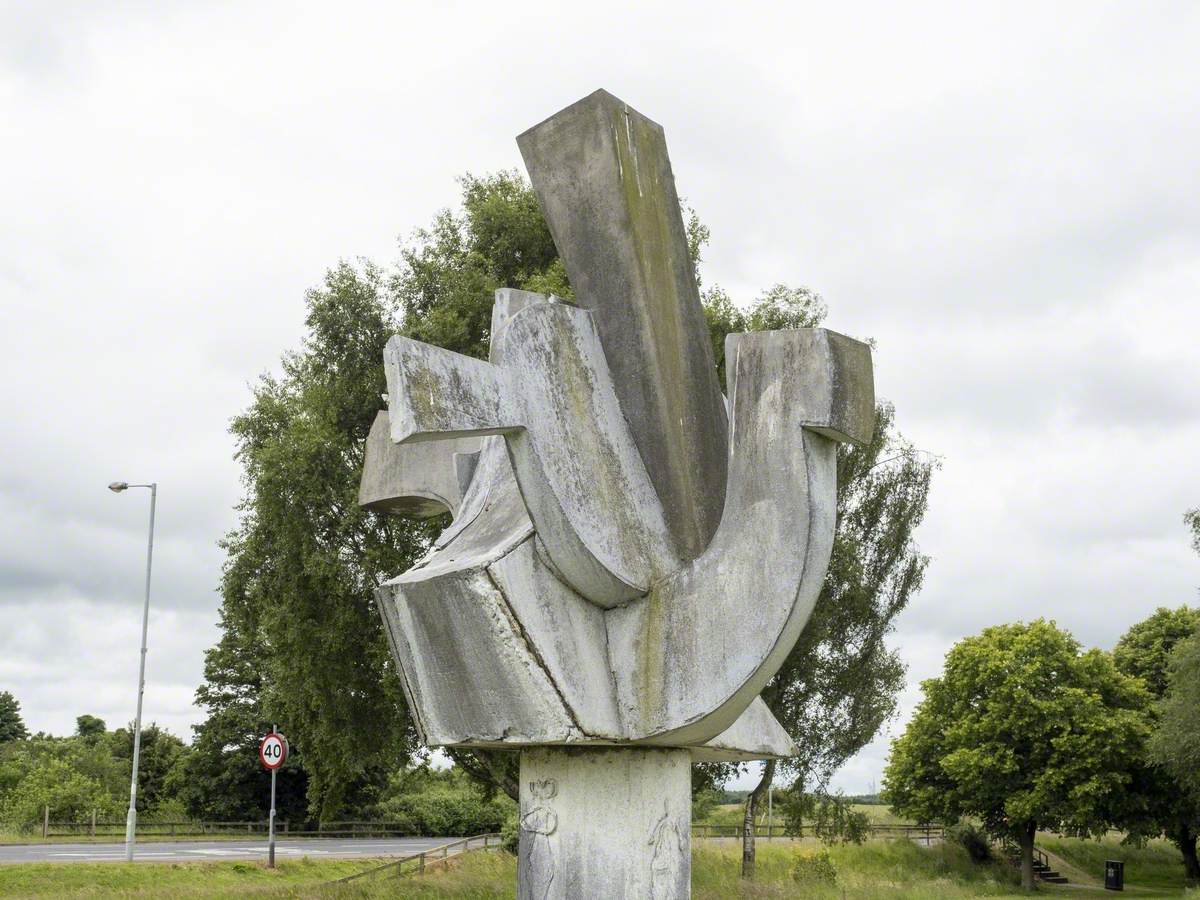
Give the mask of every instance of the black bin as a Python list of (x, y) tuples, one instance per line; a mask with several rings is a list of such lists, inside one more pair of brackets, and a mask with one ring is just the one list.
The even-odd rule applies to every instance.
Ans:
[(1106, 860), (1105, 867), (1105, 889), (1117, 891), (1123, 891), (1124, 881), (1124, 861)]

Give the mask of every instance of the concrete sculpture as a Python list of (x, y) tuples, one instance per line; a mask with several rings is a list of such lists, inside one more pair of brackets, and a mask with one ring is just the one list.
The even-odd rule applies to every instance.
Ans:
[(360, 502), (385, 511), (421, 516), (450, 511), (454, 518), (424, 559), (379, 589), (379, 603), (417, 727), (428, 745), (521, 750), (519, 897), (688, 897), (691, 762), (792, 756), (793, 743), (758, 697), (803, 629), (825, 576), (834, 530), (836, 441), (867, 442), (875, 419), (871, 359), (865, 344), (823, 329), (731, 335), (726, 342), (727, 400), (717, 381), (662, 128), (601, 90), (519, 136), (518, 144), (575, 292), (574, 302), (515, 290), (496, 292), (488, 362), (395, 336), (385, 350), (389, 411), (380, 413), (368, 442)]

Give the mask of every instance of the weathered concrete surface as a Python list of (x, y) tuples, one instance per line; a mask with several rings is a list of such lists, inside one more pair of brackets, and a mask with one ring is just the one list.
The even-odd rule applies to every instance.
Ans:
[(662, 127), (601, 89), (517, 137), (518, 145), (575, 293), (577, 304), (594, 311), (602, 345), (612, 370), (620, 404), (665, 511), (668, 525), (684, 558), (693, 558), (703, 551), (718, 526), (724, 496), (726, 457), (726, 415), (713, 365), (711, 345), (687, 248), (686, 235)]
[(730, 727), (703, 745), (692, 748), (694, 762), (723, 762), (789, 758), (797, 755), (797, 749), (793, 741), (760, 697), (756, 697)]
[(649, 900), (675, 900), (690, 897), (691, 758), (687, 750), (624, 749), (618, 750), (562, 750), (543, 748), (521, 752), (520, 841), (517, 896), (523, 900), (576, 900), (580, 898), (645, 898)]
[(383, 410), (377, 414), (366, 442), (364, 465), (358, 500), (360, 505), (382, 512), (418, 518), (425, 518), (447, 513), (456, 514), (473, 472), (480, 446), (479, 439), (469, 438), (412, 445), (396, 445), (390, 438), (389, 412)]
[(506, 292), (497, 300), (494, 365), (397, 336), (388, 341), (384, 365), (395, 412), (391, 425), (392, 439), (408, 443), (446, 437), (505, 435), (522, 496), (555, 571), (586, 599), (608, 608), (642, 596), (652, 582), (679, 568), (679, 559), (666, 524), (664, 512), (621, 410), (591, 313), (526, 292)]
[(780, 666), (805, 625), (823, 581), (832, 545), (836, 500), (836, 443), (819, 432), (869, 437), (874, 417), (869, 347), (822, 329), (731, 335), (726, 347), (731, 417), (730, 469), (724, 512), (719, 529), (704, 554), (655, 587), (644, 600), (610, 612), (606, 618), (622, 717), (630, 731), (642, 738), (672, 746), (703, 744), (729, 728)]

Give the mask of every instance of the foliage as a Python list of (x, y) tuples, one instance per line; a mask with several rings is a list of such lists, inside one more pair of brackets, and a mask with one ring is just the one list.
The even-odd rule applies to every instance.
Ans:
[(1039, 827), (1079, 835), (1101, 834), (1126, 815), (1127, 790), (1149, 728), (1145, 711), (1149, 698), (1140, 682), (1117, 671), (1108, 655), (1096, 650), (1081, 652), (1075, 639), (1046, 620), (992, 627), (955, 645), (947, 654), (943, 675), (921, 684), (924, 696), (903, 735), (894, 742), (885, 774), (885, 796), (896, 811), (922, 821), (956, 822), (964, 816), (976, 817), (991, 835), (1016, 838), (1024, 854), (1026, 887), (1032, 886), (1031, 858), (1033, 837)]
[[(323, 819), (368, 800), (384, 781), (386, 771), (407, 757), (415, 740), (375, 606), (373, 588), (387, 576), (408, 568), (425, 545), (427, 533), (421, 526), (373, 515), (356, 505), (364, 442), (385, 389), (380, 349), (395, 329), (381, 271), (370, 265), (356, 268), (344, 263), (327, 273), (323, 286), (307, 293), (306, 337), (301, 351), (284, 355), (282, 377), (263, 376), (254, 387), (252, 405), (231, 424), (246, 489), (238, 526), (223, 542), (228, 555), (222, 582), (222, 642), (210, 651), (209, 680), (197, 696), (214, 715), (223, 716), (223, 701), (247, 703), (247, 690), (258, 687), (263, 714), (258, 730), (274, 721), (304, 755), (310, 811)], [(247, 673), (251, 665), (260, 669), (257, 686)]]
[(838, 843), (862, 843), (869, 837), (871, 821), (866, 814), (856, 809), (851, 801), (841, 794), (815, 793), (803, 791), (799, 785), (789, 790), (778, 792), (776, 801), (783, 814), (786, 833), (798, 837), (804, 836), (804, 829), (827, 845)]
[[(122, 818), (128, 801), (133, 736), (129, 730), (99, 731), (94, 726), (103, 722), (91, 716), (82, 716), (83, 732), (63, 739), (42, 735), (0, 746), (0, 822), (15, 832), (40, 825), (44, 807), (49, 807), (51, 820), (85, 822), (94, 810), (100, 819)], [(153, 817), (165, 809), (178, 810), (177, 801), (167, 786), (168, 774), (186, 752), (181, 740), (152, 724), (143, 729), (139, 770), (138, 812)]]
[[(1174, 651), (1195, 635), (1200, 624), (1200, 611), (1186, 607), (1175, 609), (1160, 608), (1147, 619), (1134, 625), (1121, 637), (1113, 651), (1114, 663), (1120, 671), (1141, 679), (1159, 705), (1154, 711), (1155, 733), (1151, 739), (1151, 747), (1156, 749), (1154, 756), (1136, 770), (1130, 792), (1137, 805), (1131, 807), (1126, 827), (1134, 841), (1161, 834), (1172, 840), (1180, 850), (1188, 877), (1194, 880), (1200, 879), (1200, 860), (1197, 856), (1197, 838), (1200, 833), (1200, 789), (1186, 760), (1187, 747), (1200, 741), (1200, 732), (1176, 732), (1177, 716), (1163, 722), (1159, 712), (1173, 680), (1171, 665)], [(1171, 759), (1178, 760), (1181, 750), (1185, 757), (1180, 765), (1172, 764)], [(1183, 741), (1183, 747), (1171, 746), (1173, 741)]]
[[(207, 710), (208, 716), (194, 728), (190, 753), (171, 773), (171, 787), (194, 818), (227, 821), (263, 820), (269, 815), (270, 773), (263, 769), (256, 750), (270, 723), (262, 709), (262, 679), (258, 665), (249, 653), (240, 652), (237, 643), (243, 636), (240, 628), (226, 628), (219, 642), (205, 654), (205, 680), (196, 692), (196, 703)], [(306, 818), (308, 779), (302, 755), (293, 742), (287, 763), (277, 772), (276, 796), (277, 814), (281, 820), (296, 821)]]
[(801, 851), (796, 854), (792, 870), (792, 876), (795, 881), (806, 884), (816, 883), (835, 884), (837, 880), (837, 869), (827, 850), (822, 849), (817, 851)]
[(1117, 668), (1125, 674), (1142, 679), (1153, 698), (1160, 699), (1166, 694), (1169, 675), (1168, 665), (1172, 650), (1181, 641), (1195, 634), (1200, 626), (1200, 610), (1182, 606), (1173, 610), (1161, 606), (1148, 618), (1130, 627), (1119, 640), (1113, 650), (1113, 659)]
[(1150, 757), (1170, 773), (1182, 788), (1194, 796), (1200, 796), (1200, 633), (1180, 642), (1173, 651), (1170, 661), (1170, 682), (1162, 701), (1157, 707), (1158, 725), (1150, 741)]
[(20, 705), (11, 692), (3, 691), (0, 695), (0, 744), (16, 740), (25, 740), (28, 736), (28, 732), (20, 714)]
[(719, 792), (711, 788), (707, 788), (693, 794), (691, 818), (693, 822), (705, 822), (720, 804), (721, 796)]
[(80, 737), (87, 739), (97, 739), (104, 735), (107, 730), (107, 726), (104, 720), (88, 714), (85, 714), (77, 717), (75, 734)]
[(458, 769), (436, 770), (423, 765), (398, 771), (390, 777), (382, 798), (371, 811), (371, 818), (390, 823), (411, 835), (448, 836), (462, 836), (501, 831), (508, 819), (515, 819), (516, 807), (511, 798), (491, 792), (489, 797), (477, 782)]
[(962, 822), (945, 828), (945, 839), (956, 843), (963, 847), (973, 862), (979, 863), (990, 862), (993, 858), (992, 844), (986, 832), (974, 823)]

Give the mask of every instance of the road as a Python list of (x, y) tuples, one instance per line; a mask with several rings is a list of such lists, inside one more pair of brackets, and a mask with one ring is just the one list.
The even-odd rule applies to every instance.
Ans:
[[(277, 839), (276, 854), (278, 859), (300, 858), (304, 856), (334, 858), (391, 857), (416, 853), (456, 840), (452, 838), (423, 838), (325, 839)], [(145, 842), (137, 845), (135, 857), (138, 861), (161, 862), (266, 859), (268, 842), (261, 838), (256, 840)], [(56, 844), (0, 845), (0, 864), (40, 862), (109, 862), (124, 861), (124, 845), (119, 843), (108, 844), (88, 843)]]

